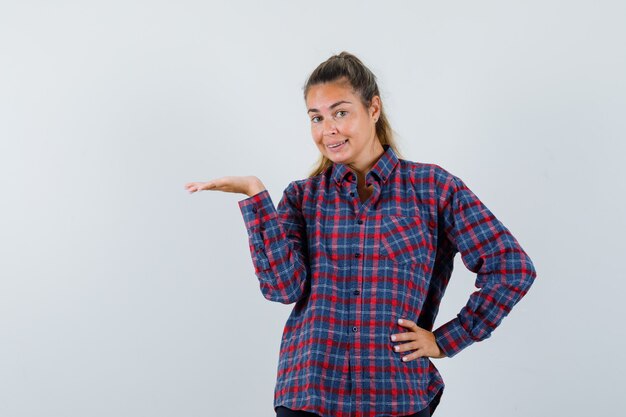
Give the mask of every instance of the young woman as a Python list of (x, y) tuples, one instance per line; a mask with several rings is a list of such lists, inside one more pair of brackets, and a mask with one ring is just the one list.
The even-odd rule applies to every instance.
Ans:
[[(445, 385), (431, 358), (453, 357), (472, 343), (486, 339), (525, 294), (536, 278), (535, 266), (512, 234), (459, 178), (438, 165), (401, 159), (385, 115), (375, 76), (356, 56), (343, 52), (320, 64), (311, 74), (303, 91), (314, 141), (320, 152), (319, 165), (307, 178), (290, 182), (276, 208), (262, 182), (253, 176), (219, 178), (206, 182), (186, 183), (188, 191), (213, 190), (247, 194), (248, 198), (238, 201), (247, 230), (254, 268), (263, 294), (268, 300), (295, 305), (283, 329), (274, 398), (277, 416), (367, 417), (432, 415), (440, 401)], [(476, 274), (476, 290), (456, 317), (432, 331), (433, 325), (453, 268), (453, 260), (458, 251), (467, 268)]]

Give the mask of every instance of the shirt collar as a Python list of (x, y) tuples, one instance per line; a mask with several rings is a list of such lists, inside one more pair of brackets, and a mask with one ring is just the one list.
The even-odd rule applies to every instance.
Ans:
[[(399, 160), (396, 154), (388, 143), (383, 145), (384, 152), (374, 165), (366, 175), (366, 181), (371, 177), (382, 184), (384, 184), (391, 175), (392, 172)], [(332, 180), (339, 185), (341, 185), (345, 177), (349, 175), (352, 181), (357, 181), (352, 170), (344, 164), (334, 163), (331, 166), (332, 171), (331, 176)]]

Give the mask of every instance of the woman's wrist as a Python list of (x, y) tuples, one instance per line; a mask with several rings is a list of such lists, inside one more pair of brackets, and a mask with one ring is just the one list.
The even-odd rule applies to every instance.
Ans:
[(259, 193), (265, 190), (265, 187), (263, 183), (259, 180), (257, 180), (250, 186), (247, 193), (246, 194), (250, 197)]

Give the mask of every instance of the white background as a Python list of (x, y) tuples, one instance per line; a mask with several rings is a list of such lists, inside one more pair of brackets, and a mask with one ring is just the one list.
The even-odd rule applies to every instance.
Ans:
[[(461, 178), (514, 234), (535, 264), (539, 276), (531, 290), (487, 340), (470, 346), (454, 358), (433, 359), (447, 385), (436, 416), (614, 416), (623, 414), (624, 290), (624, 166), (626, 122), (626, 7), (623, 1), (228, 1), (5, 1), (0, 2), (0, 403), (1, 416), (274, 416), (272, 401), (280, 337), (292, 305), (267, 302), (261, 294), (252, 265), (245, 228), (237, 204), (245, 195), (208, 191), (189, 196), (183, 184), (228, 175), (257, 175), (266, 185), (276, 205), (289, 181), (306, 177), (317, 158), (301, 91), (308, 74), (322, 61), (344, 49), (357, 55), (378, 76), (382, 97), (405, 159), (438, 164)], [(451, 319), (467, 301), (475, 279), (458, 258), (435, 327)]]

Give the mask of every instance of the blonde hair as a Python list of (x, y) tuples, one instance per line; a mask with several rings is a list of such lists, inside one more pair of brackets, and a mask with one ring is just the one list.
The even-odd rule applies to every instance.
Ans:
[[(305, 101), (310, 87), (319, 84), (337, 81), (344, 79), (349, 83), (354, 91), (360, 96), (362, 103), (366, 108), (370, 106), (373, 97), (380, 95), (375, 75), (355, 56), (345, 51), (331, 57), (319, 65), (310, 75), (303, 89)], [(380, 114), (375, 126), (376, 134), (381, 145), (388, 144), (401, 159), (402, 157), (394, 138), (393, 132), (385, 113), (381, 97), (380, 102)], [(315, 168), (309, 173), (308, 177), (316, 176), (326, 170), (333, 163), (320, 152), (318, 160), (315, 164)]]

